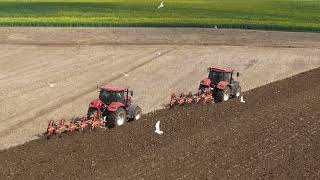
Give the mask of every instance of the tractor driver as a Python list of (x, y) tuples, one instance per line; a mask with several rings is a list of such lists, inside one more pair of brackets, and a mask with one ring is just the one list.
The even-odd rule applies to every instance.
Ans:
[(124, 92), (117, 92), (116, 95), (116, 101), (118, 102), (122, 102), (124, 100), (123, 93)]

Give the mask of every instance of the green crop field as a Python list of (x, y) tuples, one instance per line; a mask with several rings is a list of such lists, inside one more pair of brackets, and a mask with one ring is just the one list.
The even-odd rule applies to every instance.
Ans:
[(258, 29), (268, 29), (298, 31), (305, 31), (320, 32), (320, 0), (164, 0), (164, 7), (159, 9), (157, 8), (161, 1), (159, 0), (59, 0), (0, 0), (0, 26), (104, 26), (121, 26), (125, 27), (132, 26), (161, 27), (212, 27)]

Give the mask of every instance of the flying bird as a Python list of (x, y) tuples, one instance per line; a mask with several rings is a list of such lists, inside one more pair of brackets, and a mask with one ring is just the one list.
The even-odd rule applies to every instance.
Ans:
[(48, 82), (47, 83), (51, 88), (55, 86), (57, 84)]
[(160, 135), (164, 134), (162, 133), (164, 132), (160, 130), (160, 121), (158, 121), (155, 126), (156, 129), (155, 132), (156, 133)]
[(242, 103), (246, 103), (245, 102), (243, 98), (243, 96), (240, 97), (240, 102)]
[(164, 8), (163, 0), (160, 5), (159, 4), (158, 9), (162, 8), (163, 6)]

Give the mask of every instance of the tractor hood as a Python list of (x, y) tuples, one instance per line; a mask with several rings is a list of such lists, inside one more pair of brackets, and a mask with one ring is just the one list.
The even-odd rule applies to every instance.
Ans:
[(113, 102), (107, 107), (108, 111), (112, 112), (116, 111), (119, 107), (125, 107), (125, 105), (123, 103), (119, 102)]
[(229, 85), (229, 82), (225, 81), (221, 81), (217, 84), (217, 88), (220, 89), (225, 89), (225, 87)]
[(98, 108), (96, 109), (101, 109), (104, 104), (100, 99), (94, 99), (94, 100), (90, 102), (89, 107)]
[(200, 85), (201, 85), (205, 86), (210, 87), (211, 84), (211, 80), (208, 78), (204, 78), (206, 79), (201, 80)]

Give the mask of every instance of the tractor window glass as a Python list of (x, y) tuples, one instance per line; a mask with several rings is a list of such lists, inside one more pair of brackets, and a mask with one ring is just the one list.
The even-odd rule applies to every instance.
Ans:
[(113, 102), (121, 102), (123, 98), (123, 93), (119, 92), (105, 91), (101, 91), (99, 97), (99, 98), (103, 103), (108, 104), (112, 103)]
[(229, 81), (231, 77), (231, 74), (229, 73), (224, 73), (224, 79), (225, 81)]
[(122, 102), (124, 99), (124, 92), (116, 92), (117, 98), (117, 102)]
[(209, 79), (215, 84), (221, 81), (222, 79), (223, 81), (223, 73), (220, 72), (210, 71), (209, 75)]

